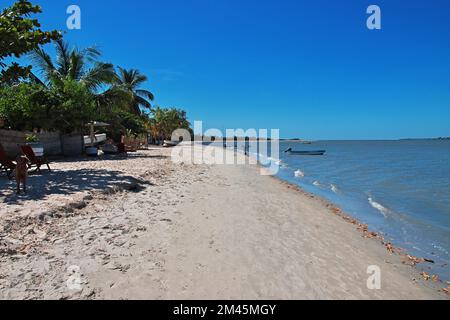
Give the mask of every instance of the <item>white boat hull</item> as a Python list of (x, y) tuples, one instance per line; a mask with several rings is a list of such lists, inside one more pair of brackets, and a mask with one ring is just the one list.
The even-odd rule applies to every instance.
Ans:
[(89, 145), (96, 144), (103, 142), (107, 140), (107, 135), (105, 134), (99, 134), (94, 136), (96, 137), (92, 143), (91, 138), (90, 136), (84, 136), (84, 141), (85, 145)]

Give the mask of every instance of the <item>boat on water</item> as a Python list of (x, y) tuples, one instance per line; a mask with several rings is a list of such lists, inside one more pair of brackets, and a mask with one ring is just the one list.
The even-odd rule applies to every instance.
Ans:
[(291, 147), (284, 152), (293, 155), (297, 155), (314, 156), (321, 156), (325, 154), (326, 152), (325, 150), (321, 150), (303, 151), (294, 151)]

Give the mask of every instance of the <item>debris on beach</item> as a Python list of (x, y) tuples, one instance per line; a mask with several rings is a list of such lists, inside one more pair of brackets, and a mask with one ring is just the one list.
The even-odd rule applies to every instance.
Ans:
[(405, 257), (406, 257), (407, 261), (404, 261), (404, 264), (408, 264), (412, 266), (415, 266), (416, 264), (423, 263), (424, 261), (424, 259), (420, 258), (407, 254)]
[(430, 281), (436, 282), (440, 281), (439, 277), (436, 275), (430, 275), (423, 271), (420, 275), (421, 275), (424, 280), (427, 281), (432, 280)]
[(432, 277), (425, 272), (421, 272), (421, 274), (420, 274), (425, 281), (431, 280), (429, 279)]
[(385, 246), (390, 253), (395, 253), (395, 247), (390, 243), (385, 243)]
[(364, 239), (365, 238), (378, 238), (379, 236), (376, 232), (370, 231), (369, 232), (368, 225), (366, 224), (359, 224), (358, 229), (358, 230), (362, 231)]
[(405, 260), (404, 259), (403, 264), (414, 266), (418, 264), (427, 262), (430, 263), (435, 263), (434, 260), (429, 259), (425, 258), (420, 258), (413, 256), (409, 254), (405, 254), (404, 256)]

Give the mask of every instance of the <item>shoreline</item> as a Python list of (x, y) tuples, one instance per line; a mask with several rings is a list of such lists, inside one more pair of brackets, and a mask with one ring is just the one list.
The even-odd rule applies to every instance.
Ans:
[[(331, 213), (339, 217), (348, 223), (355, 226), (357, 231), (362, 234), (363, 239), (373, 239), (378, 240), (381, 245), (385, 247), (390, 254), (394, 254), (401, 258), (403, 264), (412, 267), (420, 278), (425, 281), (433, 281), (432, 287), (448, 295), (450, 294), (447, 287), (450, 283), (450, 279), (442, 279), (438, 276), (433, 274), (429, 274), (422, 270), (419, 270), (418, 265), (425, 263), (434, 263), (433, 260), (422, 257), (417, 257), (407, 252), (407, 250), (395, 245), (388, 241), (378, 232), (370, 230), (370, 225), (362, 223), (356, 218), (346, 212), (336, 204), (329, 200), (323, 197), (307, 191), (298, 185), (283, 179), (276, 175), (271, 175), (270, 177), (287, 188), (292, 189), (298, 192), (302, 195), (316, 200), (328, 209), (329, 209)], [(258, 161), (257, 165), (258, 169), (264, 170), (266, 168)], [(250, 158), (247, 154), (245, 158)]]
[[(4, 223), (0, 233), (0, 250), (6, 242), (17, 251), (0, 251), (2, 274), (0, 278), (0, 299), (237, 299), (445, 299), (436, 282), (422, 280), (416, 269), (403, 264), (400, 257), (389, 252), (375, 237), (364, 239), (361, 234), (371, 234), (367, 229), (356, 230), (362, 226), (337, 216), (341, 210), (327, 201), (276, 177), (260, 176), (256, 165), (239, 166), (175, 165), (168, 159), (169, 151), (157, 147), (126, 159), (76, 162), (80, 169), (93, 174), (90, 181), (79, 180), (87, 189), (79, 188), (86, 197), (80, 205), (77, 196), (72, 196), (73, 204), (68, 211), (39, 218), (25, 209), (38, 202), (41, 209), (61, 199), (52, 195), (36, 200), (25, 200), (20, 206), (0, 204), (8, 209), (8, 214), (0, 218), (18, 216), (17, 209), (33, 218), (24, 224)], [(107, 192), (91, 191), (101, 185), (99, 175), (107, 174), (107, 180), (115, 176), (117, 171), (121, 173), (117, 181), (140, 181), (139, 185)], [(379, 264), (382, 271), (382, 290), (367, 290), (367, 265)], [(74, 265), (81, 268), (82, 290), (67, 291), (67, 268)], [(56, 163), (56, 177), (76, 164), (70, 163)], [(111, 171), (114, 175), (99, 171), (99, 167)], [(46, 178), (45, 174), (35, 180)]]
[[(448, 286), (450, 283), (450, 279), (441, 279), (438, 275), (426, 273), (424, 270), (419, 270), (417, 265), (427, 263), (436, 263), (432, 260), (424, 257), (418, 257), (411, 254), (405, 249), (393, 244), (385, 239), (379, 232), (370, 230), (370, 225), (362, 223), (360, 220), (347, 213), (338, 205), (327, 199), (321, 196), (305, 190), (300, 186), (292, 182), (285, 180), (277, 175), (270, 175), (271, 178), (284, 185), (289, 189), (294, 189), (303, 195), (319, 201), (335, 215), (347, 222), (355, 226), (357, 231), (361, 233), (365, 239), (374, 239), (379, 240), (380, 244), (385, 247), (388, 252), (397, 255), (402, 258), (402, 263), (409, 266), (414, 267), (421, 278), (426, 281), (432, 280), (439, 289), (440, 286), (443, 293), (450, 294)], [(257, 160), (257, 166), (259, 170), (264, 170), (268, 169)], [(250, 156), (241, 154), (242, 157), (243, 155), (249, 162)], [(438, 140), (436, 139), (428, 139), (431, 140)]]
[[(381, 245), (384, 246), (389, 253), (396, 254), (403, 259), (403, 264), (413, 267), (418, 267), (419, 264), (426, 263), (434, 263), (433, 260), (425, 258), (420, 258), (408, 253), (405, 249), (395, 245), (388, 241), (378, 232), (370, 230), (370, 225), (362, 223), (358, 219), (347, 213), (337, 205), (325, 198), (305, 190), (299, 186), (283, 179), (277, 176), (273, 176), (274, 179), (285, 185), (289, 189), (294, 189), (303, 195), (319, 201), (335, 215), (339, 217), (348, 223), (354, 225), (357, 231), (359, 231), (365, 239), (374, 239), (379, 240)], [(437, 279), (432, 281), (443, 284), (446, 282), (450, 282), (446, 279), (441, 279), (436, 275), (428, 274), (424, 272), (419, 274), (424, 280)], [(418, 274), (420, 270), (416, 269)]]

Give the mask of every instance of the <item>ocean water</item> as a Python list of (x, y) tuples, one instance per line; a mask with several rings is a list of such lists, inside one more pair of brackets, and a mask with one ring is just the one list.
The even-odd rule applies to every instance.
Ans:
[[(388, 241), (414, 255), (434, 260), (435, 264), (425, 263), (417, 266), (429, 273), (439, 275), (442, 280), (450, 280), (450, 140), (402, 140), (400, 141), (326, 141), (316, 142), (311, 145), (305, 145), (298, 142), (280, 142), (280, 162), (281, 166), (278, 177), (301, 187), (305, 190), (325, 198), (340, 207), (348, 214), (369, 225), (369, 229), (381, 233)], [(307, 156), (289, 155), (283, 151), (289, 148), (296, 150), (327, 150), (326, 156)]]

